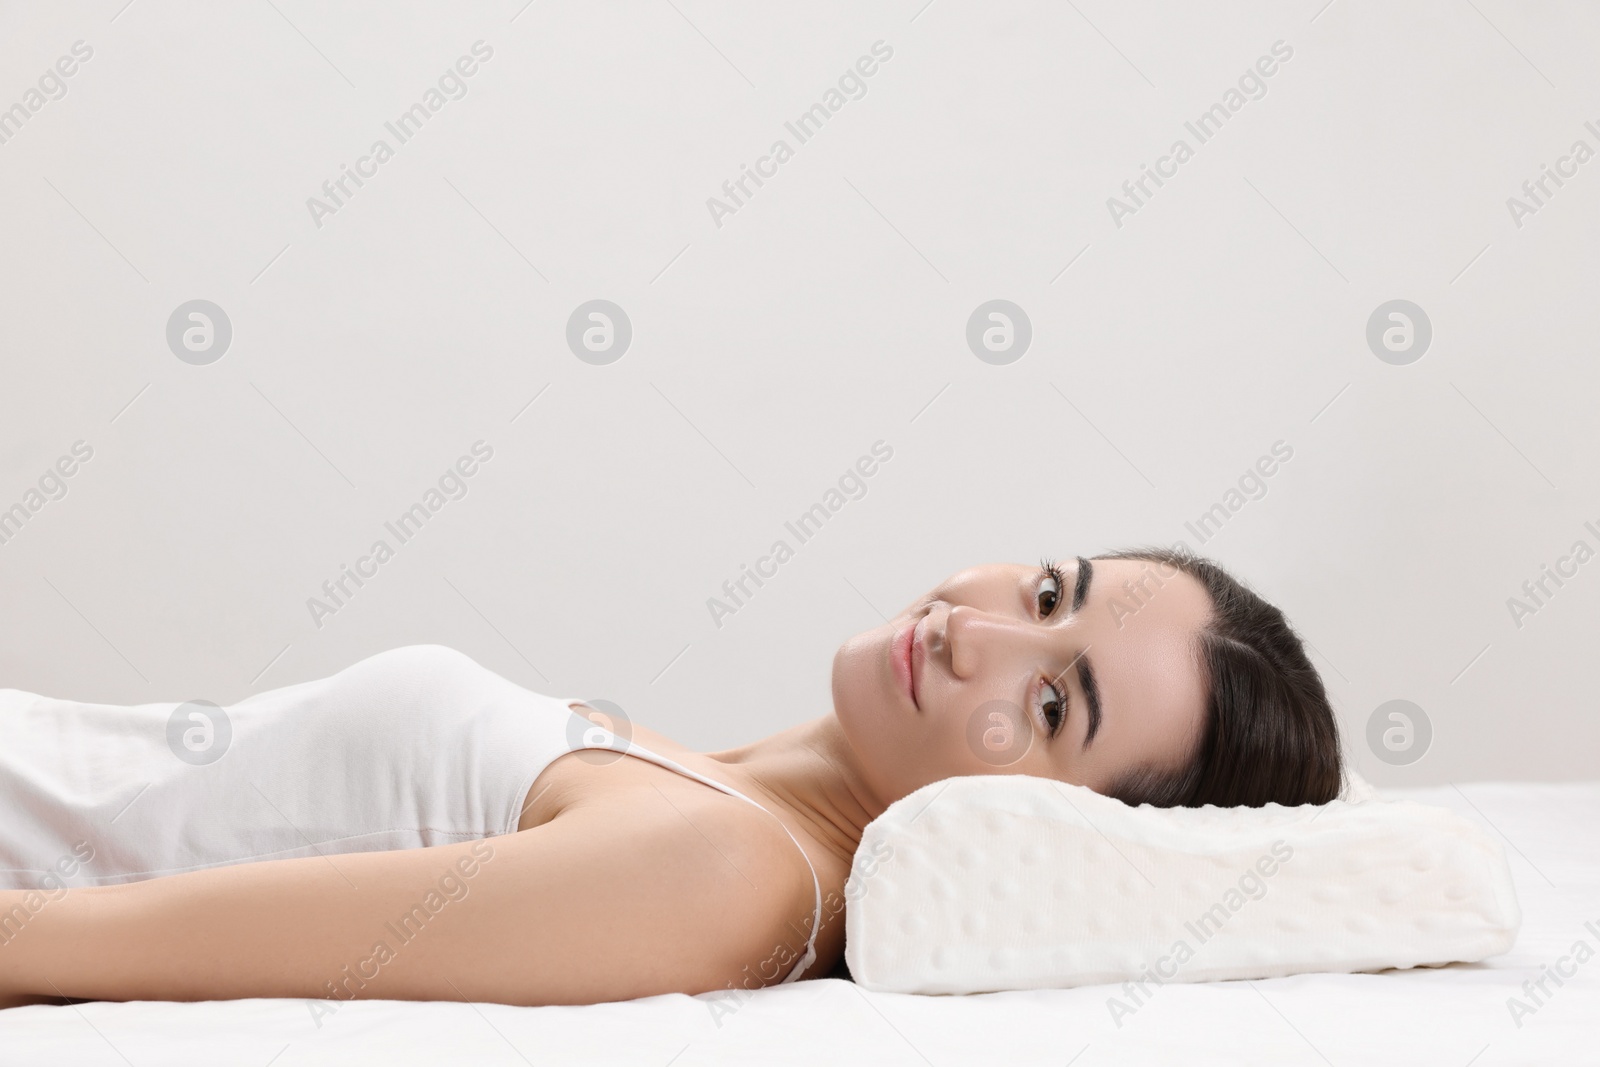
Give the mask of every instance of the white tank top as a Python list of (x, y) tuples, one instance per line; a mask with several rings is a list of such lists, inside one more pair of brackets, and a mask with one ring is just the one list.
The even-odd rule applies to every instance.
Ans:
[[(556, 698), (526, 690), (443, 645), (414, 645), (379, 653), (326, 678), (273, 689), (222, 708), (193, 702), (117, 706), (56, 699), (13, 689), (0, 689), (0, 889), (113, 884), (248, 861), (441, 845), (515, 832), (530, 785), (557, 756), (582, 748), (609, 749), (647, 760), (762, 808), (746, 795), (596, 726), (569, 708), (583, 698)], [(814, 962), (821, 915), (820, 884), (812, 865), (816, 907), (806, 952), (782, 981), (793, 982)]]

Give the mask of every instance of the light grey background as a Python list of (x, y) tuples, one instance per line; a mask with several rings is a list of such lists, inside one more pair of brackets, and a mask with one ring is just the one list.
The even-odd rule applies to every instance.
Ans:
[[(0, 149), (0, 509), (12, 506), (81, 438), (94, 455), (0, 550), (0, 685), (95, 701), (236, 700), (407, 642), (442, 642), (543, 693), (613, 699), (635, 718), (696, 748), (727, 748), (824, 712), (832, 651), (964, 565), (1181, 540), (1229, 565), (1285, 609), (1314, 647), (1358, 768), (1379, 784), (1594, 777), (1600, 562), (1589, 562), (1518, 628), (1506, 602), (1600, 521), (1594, 415), (1599, 160), (1590, 161), (1519, 228), (1505, 202), (1600, 122), (1600, 11), (1586, 5), (1508, 3), (970, 4), (951, 1), (773, 6), (705, 2), (319, 5), (300, 1), (0, 6), (0, 108), (13, 106), (80, 39), (94, 54)], [(714, 625), (706, 600), (759, 556), (879, 438), (894, 457), (733, 616)], [(306, 600), (361, 554), (480, 438), (494, 457), (334, 615), (315, 625)], [(1160, 156), (1278, 40), (1294, 54), (1134, 215), (1114, 224), (1106, 201)], [(609, 367), (580, 362), (565, 346), (567, 316), (589, 299), (614, 300), (632, 319), (632, 347)], [(1413, 300), (1430, 316), (1434, 341), (1417, 363), (1389, 366), (1366, 347), (1367, 316), (1390, 299)], [(180, 362), (165, 344), (167, 317), (190, 299), (213, 300), (232, 320), (232, 347), (207, 367)], [(1373, 709), (1403, 697), (1430, 717), (1432, 748), (1403, 768), (1379, 763), (1364, 740)], [(993, 298), (1025, 308), (1034, 337), (1023, 359), (992, 367), (966, 347), (967, 316)], [(494, 53), (408, 144), (384, 130), (479, 39)], [(894, 54), (807, 144), (785, 129), (880, 39)], [(1294, 456), (1204, 545), (1184, 530), (1281, 439)], [(319, 229), (305, 202), (383, 136), (396, 154)], [(781, 137), (796, 154), (719, 228), (706, 202)]]

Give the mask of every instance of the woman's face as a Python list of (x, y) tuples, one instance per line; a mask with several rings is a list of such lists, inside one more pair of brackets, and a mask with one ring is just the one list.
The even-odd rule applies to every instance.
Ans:
[(956, 775), (1018, 773), (1051, 778), (1105, 792), (1124, 774), (1141, 767), (1178, 770), (1198, 745), (1207, 695), (1194, 644), (1213, 607), (1202, 585), (1175, 567), (1142, 559), (1078, 559), (1058, 564), (1059, 579), (1037, 567), (1009, 564), (979, 565), (954, 574), (890, 621), (847, 640), (835, 654), (832, 676), (833, 707), (868, 784), (885, 806), (924, 785)]

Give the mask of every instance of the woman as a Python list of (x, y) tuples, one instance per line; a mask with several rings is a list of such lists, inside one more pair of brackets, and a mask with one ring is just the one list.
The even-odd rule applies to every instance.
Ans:
[[(173, 705), (107, 709), (0, 691), (30, 704), (0, 704), (0, 729), (69, 747), (85, 736), (116, 738), (56, 769), (39, 743), (0, 779), (0, 809), (17, 816), (0, 845), (37, 858), (0, 856), (0, 876), (21, 887), (0, 892), (0, 997), (8, 1004), (85, 999), (307, 998), (315, 1015), (356, 997), (574, 1005), (676, 992), (692, 994), (828, 975), (842, 957), (844, 887), (863, 828), (897, 799), (924, 785), (957, 775), (1021, 773), (1079, 784), (1136, 805), (1238, 805), (1327, 803), (1342, 781), (1336, 723), (1319, 679), (1283, 615), (1210, 562), (1178, 552), (1145, 548), (1054, 565), (983, 565), (956, 573), (885, 624), (849, 639), (834, 655), (830, 713), (735, 750), (696, 754), (649, 730), (516, 687), (449, 649), (420, 645), (371, 657), (328, 679), (269, 691), (187, 729)], [(220, 726), (233, 733), (225, 757), (206, 764), (179, 745), (151, 758), (162, 719), (194, 750)]]

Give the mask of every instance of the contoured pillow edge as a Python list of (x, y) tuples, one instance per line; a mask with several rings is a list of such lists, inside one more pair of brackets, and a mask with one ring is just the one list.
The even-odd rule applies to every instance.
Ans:
[(1443, 808), (1377, 798), (1365, 783), (1326, 806), (1168, 809), (1127, 806), (1083, 788), (1029, 775), (986, 775), (948, 779), (923, 787), (892, 805), (864, 829), (847, 890), (846, 957), (853, 979), (865, 988), (896, 992), (961, 993), (1087, 985), (1136, 979), (1157, 982), (1269, 977), (1312, 971), (1349, 972), (1477, 960), (1509, 950), (1521, 920), (1503, 846), (1472, 822)]

